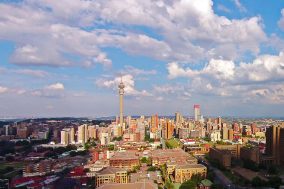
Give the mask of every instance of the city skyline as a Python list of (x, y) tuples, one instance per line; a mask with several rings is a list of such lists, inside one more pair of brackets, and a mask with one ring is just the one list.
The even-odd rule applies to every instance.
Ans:
[(120, 3), (113, 1), (85, 1), (67, 0), (58, 2), (54, 1), (17, 0), (9, 1), (1, 0), (0, 5), (0, 54), (1, 59), (0, 66), (0, 117), (98, 117), (119, 115), (119, 101), (118, 86), (122, 79), (125, 86), (123, 111), (123, 115), (173, 115), (178, 111), (185, 115), (194, 116), (193, 106), (198, 103), (201, 107), (201, 116), (283, 117), (284, 103), (284, 2), (274, 0), (260, 3), (256, 1), (234, 0), (229, 1), (215, 0), (141, 1), (127, 1)]

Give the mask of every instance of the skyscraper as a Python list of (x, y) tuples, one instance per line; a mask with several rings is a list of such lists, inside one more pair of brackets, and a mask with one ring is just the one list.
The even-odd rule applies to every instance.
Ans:
[(72, 128), (70, 128), (70, 141), (73, 145), (75, 142), (75, 130), (72, 126)]
[(266, 133), (266, 154), (272, 157), (273, 161), (274, 164), (279, 165), (284, 165), (284, 124), (281, 125), (268, 127)]
[(150, 121), (151, 127), (151, 132), (153, 132), (153, 133), (157, 131), (158, 129), (158, 127), (159, 121), (157, 113), (156, 115), (151, 116), (151, 123)]
[(199, 121), (201, 117), (200, 106), (200, 105), (195, 104), (194, 107), (194, 119), (195, 121)]
[(4, 132), (5, 130), (5, 135), (8, 136), (9, 134), (9, 125), (4, 125), (4, 130), (5, 128)]
[(181, 126), (184, 121), (183, 118), (182, 114), (180, 112), (176, 112), (175, 115), (175, 122), (178, 128)]
[(69, 131), (67, 129), (63, 129), (61, 132), (61, 144), (68, 145), (69, 143)]
[(87, 140), (88, 142), (88, 126), (85, 124), (81, 125), (78, 127), (78, 137), (77, 139), (78, 143), (86, 144), (85, 143)]

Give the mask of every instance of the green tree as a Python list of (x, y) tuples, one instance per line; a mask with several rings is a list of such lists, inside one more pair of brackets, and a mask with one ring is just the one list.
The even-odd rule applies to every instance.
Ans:
[(174, 184), (172, 182), (168, 181), (165, 183), (165, 188), (168, 189), (174, 189)]
[(109, 145), (108, 148), (108, 150), (113, 151), (114, 149), (114, 145)]
[(147, 171), (156, 171), (158, 169), (154, 166), (152, 166), (148, 168)]
[(187, 181), (181, 184), (182, 185), (178, 188), (181, 189), (194, 189), (198, 186), (197, 185), (194, 181), (190, 180)]
[(249, 169), (253, 171), (259, 171), (258, 165), (254, 162), (250, 160), (243, 160), (243, 167)]
[(268, 179), (270, 180), (267, 182), (268, 187), (269, 186), (275, 188), (279, 188), (279, 187), (282, 183), (282, 179), (279, 177), (272, 177)]
[(251, 182), (252, 186), (255, 187), (260, 187), (265, 185), (265, 181), (264, 181), (259, 177), (258, 176), (254, 178), (253, 179)]
[(118, 136), (120, 137), (115, 137), (111, 140), (114, 141), (121, 141), (123, 139), (122, 136)]
[(272, 165), (270, 167), (269, 165), (267, 172), (269, 173), (267, 174), (275, 175), (279, 173), (279, 171), (276, 166)]

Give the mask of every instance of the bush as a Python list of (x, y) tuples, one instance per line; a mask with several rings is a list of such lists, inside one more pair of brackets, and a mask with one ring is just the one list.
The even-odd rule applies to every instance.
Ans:
[(147, 171), (156, 171), (158, 169), (156, 167), (152, 166), (148, 168)]
[(268, 179), (270, 180), (267, 182), (268, 187), (269, 186), (275, 188), (279, 188), (279, 187), (282, 183), (282, 179), (279, 177), (272, 177)]
[(254, 162), (250, 160), (243, 160), (243, 167), (249, 169), (253, 171), (259, 171), (258, 165)]
[(265, 185), (266, 184), (265, 181), (263, 181), (260, 177), (256, 177), (252, 179), (254, 180), (251, 181), (252, 186), (255, 187), (260, 187)]

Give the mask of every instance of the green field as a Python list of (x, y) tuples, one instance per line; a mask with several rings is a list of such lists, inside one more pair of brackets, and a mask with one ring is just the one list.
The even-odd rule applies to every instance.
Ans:
[(178, 139), (173, 138), (166, 141), (166, 146), (171, 149), (173, 148), (177, 148), (181, 146), (180, 141), (179, 143)]
[(0, 170), (3, 169), (5, 169), (7, 167), (13, 167), (14, 169), (21, 168), (23, 167), (24, 163), (20, 162), (14, 162), (12, 163), (1, 163), (0, 166)]

